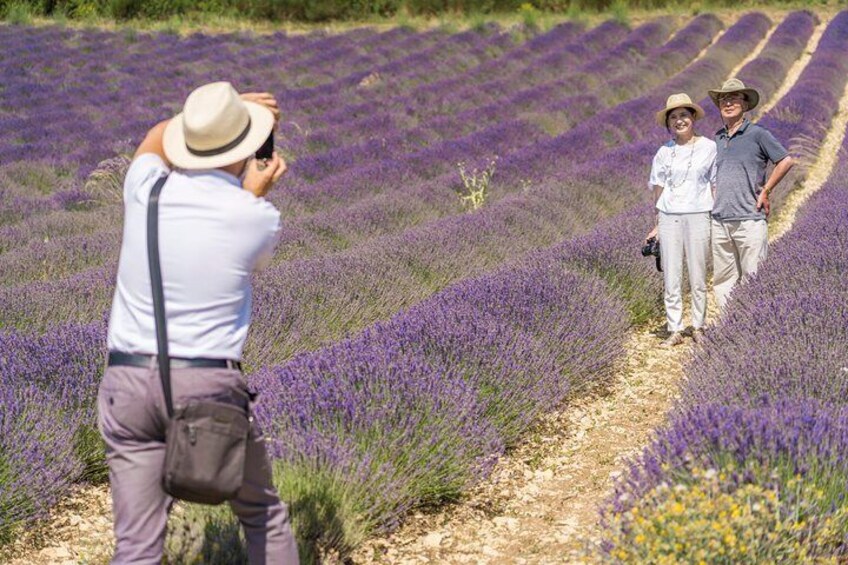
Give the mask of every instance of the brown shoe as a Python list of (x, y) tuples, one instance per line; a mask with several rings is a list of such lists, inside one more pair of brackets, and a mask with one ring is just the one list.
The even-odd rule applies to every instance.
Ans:
[(695, 328), (692, 333), (692, 338), (695, 343), (699, 344), (703, 343), (705, 339), (704, 332), (703, 328)]
[(682, 344), (684, 340), (683, 336), (681, 332), (677, 331), (678, 332), (672, 332), (667, 339), (662, 342), (662, 346), (667, 347), (673, 347)]

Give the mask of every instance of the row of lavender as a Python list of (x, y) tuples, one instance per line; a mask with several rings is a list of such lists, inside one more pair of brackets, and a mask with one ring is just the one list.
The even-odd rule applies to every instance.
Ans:
[[(844, 137), (836, 167), (824, 187), (803, 206), (791, 231), (771, 248), (768, 260), (756, 276), (734, 292), (727, 312), (688, 364), (680, 399), (653, 443), (636, 459), (605, 510), (606, 525), (601, 556), (612, 562), (653, 562), (665, 558), (682, 561), (733, 562), (843, 562), (848, 554), (848, 458), (848, 413), (844, 400), (848, 391), (848, 296), (844, 282), (848, 263), (848, 136)], [(848, 42), (848, 12), (836, 16), (818, 47), (829, 55), (814, 57), (806, 72), (816, 80), (794, 96), (795, 122), (809, 121), (817, 110), (805, 114), (808, 103), (819, 108), (819, 119), (834, 111), (844, 90), (848, 63), (843, 56)], [(784, 134), (795, 133), (785, 124), (769, 123)]]

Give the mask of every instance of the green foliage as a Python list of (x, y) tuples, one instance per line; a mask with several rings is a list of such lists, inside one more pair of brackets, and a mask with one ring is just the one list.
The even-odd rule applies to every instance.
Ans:
[(31, 6), (27, 2), (21, 1), (9, 2), (3, 6), (2, 14), (4, 19), (11, 24), (16, 25), (26, 25), (31, 24), (33, 15)]
[(68, 21), (68, 16), (65, 12), (57, 11), (53, 13), (53, 20), (57, 26), (63, 27), (67, 25)]
[[(39, 163), (31, 163), (22, 161), (7, 165), (5, 173), (14, 184), (18, 184), (39, 194), (48, 195), (65, 186), (72, 180), (74, 175), (70, 168), (49, 166)], [(0, 186), (4, 178), (0, 176)]]
[(104, 483), (108, 478), (108, 469), (105, 457), (105, 444), (96, 426), (92, 424), (81, 424), (74, 437), (74, 452), (83, 464), (82, 479), (92, 483)]
[(168, 525), (168, 534), (166, 539), (165, 554), (167, 563), (203, 563), (209, 565), (235, 565), (248, 563), (240, 526), (228, 505), (208, 506), (184, 503), (180, 503), (171, 514)]
[[(1, 450), (0, 453), (0, 485), (6, 485), (11, 483), (13, 470), (12, 466)], [(3, 521), (0, 521), (0, 547), (9, 542), (13, 539), (12, 532), (12, 528)], [(7, 503), (0, 501), (0, 516), (5, 516), (8, 514)]]
[(391, 16), (397, 14), (405, 4), (400, 0), (353, 0), (349, 1), (333, 0), (233, 0), (232, 5), (246, 13), (258, 18), (264, 18), (318, 22), (337, 20), (366, 19), (376, 16)]
[(105, 0), (108, 2), (107, 9), (110, 16), (116, 19), (125, 19), (141, 17), (157, 20), (162, 20), (170, 18), (171, 16), (184, 14), (192, 7), (192, 3), (187, 0)]
[(627, 0), (614, 0), (609, 9), (611, 15), (614, 20), (622, 24), (627, 25), (629, 22), (629, 9)]
[[(402, 25), (414, 17), (438, 17), (445, 21), (470, 18), (472, 26), (483, 26), (482, 19), (493, 14), (519, 14), (526, 27), (533, 29), (542, 28), (541, 21), (546, 14), (562, 14), (573, 21), (585, 21), (588, 15), (607, 13), (617, 20), (627, 24), (630, 9), (686, 9), (698, 13), (721, 7), (738, 7), (735, 0), (535, 0), (531, 2), (524, 0), (202, 0), (198, 1), (186, 0), (0, 0), (0, 16), (12, 23), (28, 24), (36, 14), (89, 21), (103, 16), (119, 20), (136, 19), (163, 20), (200, 14), (222, 17), (246, 17), (258, 20), (316, 22), (368, 20), (387, 17), (400, 19)], [(777, 3), (791, 5), (798, 0), (777, 0)], [(753, 4), (770, 4), (765, 0), (754, 0)], [(835, 0), (817, 0), (823, 5)]]
[(578, 2), (570, 2), (565, 12), (567, 18), (572, 21), (579, 23), (583, 23), (586, 19), (586, 15), (585, 11), (581, 8)]
[(606, 268), (598, 266), (598, 274), (608, 283), (611, 288), (625, 300), (632, 324), (639, 325), (649, 322), (662, 313), (663, 306), (661, 297), (653, 295), (645, 290), (651, 285), (643, 279), (627, 275), (617, 271), (613, 268)]
[(373, 529), (373, 524), (369, 524), (366, 510), (368, 497), (366, 492), (351, 488), (351, 483), (324, 471), (308, 468), (300, 468), (288, 464), (277, 466), (275, 480), (282, 499), (292, 501), (289, 508), (298, 545), (299, 555), (302, 563), (321, 563), (324, 548), (333, 547), (343, 555), (358, 546)]
[(525, 26), (531, 29), (539, 29), (539, 20), (540, 12), (532, 3), (526, 2), (520, 6), (519, 13)]
[(484, 12), (474, 12), (470, 17), (470, 26), (474, 31), (479, 32), (484, 32), (487, 28), (489, 21), (486, 16)]

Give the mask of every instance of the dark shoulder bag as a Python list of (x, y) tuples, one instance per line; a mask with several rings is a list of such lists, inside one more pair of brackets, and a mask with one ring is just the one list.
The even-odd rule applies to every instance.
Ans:
[(147, 229), (148, 259), (151, 278), (158, 352), (158, 364), (169, 421), (166, 433), (166, 455), (163, 473), (163, 489), (176, 499), (206, 504), (219, 504), (235, 497), (243, 482), (246, 449), (250, 430), (249, 403), (244, 407), (208, 400), (191, 400), (184, 406), (173, 407), (164, 300), (158, 242), (158, 205), (159, 195), (166, 180), (167, 176), (158, 179), (151, 192), (148, 206)]

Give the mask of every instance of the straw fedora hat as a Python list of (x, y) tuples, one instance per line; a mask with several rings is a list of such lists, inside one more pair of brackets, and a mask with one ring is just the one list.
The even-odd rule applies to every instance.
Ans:
[(735, 78), (731, 78), (723, 83), (719, 89), (711, 90), (708, 91), (709, 96), (717, 107), (721, 107), (718, 99), (720, 95), (729, 93), (738, 92), (742, 93), (746, 98), (748, 102), (748, 110), (755, 108), (759, 101), (760, 95), (755, 89), (745, 87), (743, 82)]
[(163, 138), (164, 152), (169, 161), (178, 168), (193, 170), (224, 167), (248, 158), (259, 149), (271, 133), (274, 126), (274, 118), (272, 112), (262, 105), (242, 100), (237, 92), (229, 82), (216, 82), (201, 86), (188, 95), (182, 113), (175, 116), (166, 127)]
[(663, 127), (667, 126), (666, 122), (668, 113), (672, 110), (681, 107), (690, 109), (692, 111), (694, 120), (698, 120), (704, 117), (705, 113), (702, 107), (692, 101), (688, 94), (682, 93), (669, 95), (666, 102), (665, 108), (656, 113), (656, 119), (658, 124)]

